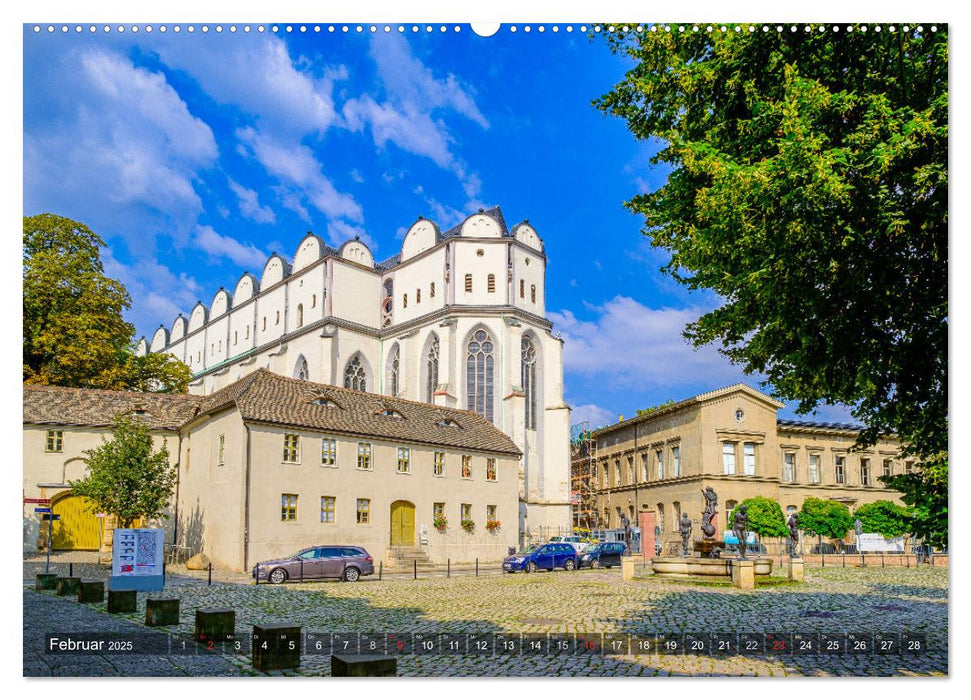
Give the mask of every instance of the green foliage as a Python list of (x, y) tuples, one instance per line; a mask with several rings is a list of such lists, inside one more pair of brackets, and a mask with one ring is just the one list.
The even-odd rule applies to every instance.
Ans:
[(123, 319), (122, 313), (130, 307), (131, 299), (123, 284), (105, 275), (100, 256), (103, 240), (83, 224), (51, 213), (23, 218), (23, 380), (27, 383), (93, 388), (185, 393), (191, 372), (183, 363), (169, 356), (151, 355), (136, 358), (132, 350), (134, 327)]
[(138, 517), (149, 519), (168, 516), (163, 512), (173, 495), (176, 478), (176, 467), (169, 464), (169, 455), (163, 443), (160, 450), (154, 451), (150, 432), (147, 427), (136, 419), (119, 416), (114, 424), (112, 440), (103, 439), (102, 445), (95, 449), (85, 451), (88, 474), (80, 480), (69, 482), (73, 492), (88, 497), (93, 503), (96, 510), (115, 516), (121, 528), (129, 527)]
[(647, 415), (654, 412), (672, 405), (676, 402), (671, 399), (668, 400), (655, 406), (636, 410), (636, 416), (640, 416)]
[(847, 506), (837, 501), (809, 497), (805, 499), (802, 509), (797, 517), (800, 530), (813, 534), (833, 539), (842, 539), (853, 526), (854, 520)]
[(748, 530), (752, 531), (763, 537), (782, 537), (788, 534), (782, 509), (779, 503), (772, 499), (761, 496), (757, 496), (745, 500), (733, 509), (728, 518), (728, 528), (733, 523), (735, 514), (741, 505), (745, 505), (747, 509), (748, 523)]
[(910, 513), (907, 509), (887, 500), (880, 500), (862, 505), (854, 511), (852, 518), (860, 520), (863, 533), (878, 533), (887, 538), (898, 537), (908, 533), (910, 528)]
[(623, 118), (634, 137), (660, 146), (652, 162), (672, 169), (664, 187), (632, 198), (625, 206), (645, 217), (644, 234), (672, 256), (663, 269), (686, 287), (714, 291), (724, 303), (689, 326), (685, 334), (697, 345), (719, 342), (721, 351), (748, 372), (763, 375), (781, 398), (798, 401), (802, 413), (824, 402), (851, 405), (856, 418), (868, 426), (857, 444), (872, 444), (881, 433), (896, 433), (908, 450), (924, 459), (947, 451), (948, 247), (948, 31), (930, 31), (789, 33), (736, 31), (723, 32), (602, 32), (611, 50), (634, 63), (624, 79), (593, 103), (603, 112)]
[(946, 452), (927, 460), (916, 468), (913, 473), (879, 478), (889, 486), (902, 493), (901, 500), (910, 507), (910, 532), (916, 537), (933, 546), (947, 548), (948, 542), (948, 461)]

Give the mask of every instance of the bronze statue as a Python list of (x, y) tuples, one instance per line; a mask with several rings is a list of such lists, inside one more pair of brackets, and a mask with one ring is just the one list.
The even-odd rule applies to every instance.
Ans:
[(679, 521), (679, 529), (682, 539), (682, 549), (684, 558), (689, 556), (689, 544), (691, 539), (692, 527), (692, 521), (685, 511)]
[(798, 553), (799, 535), (798, 526), (798, 512), (792, 512), (787, 521), (787, 526), (789, 531), (788, 542), (789, 555), (794, 558), (799, 556)]
[(625, 551), (624, 555), (630, 555), (631, 551), (632, 527), (631, 529), (630, 520), (626, 515), (622, 514), (621, 519), (624, 531)]
[(746, 559), (747, 541), (746, 543), (748, 517), (747, 516), (747, 506), (743, 504), (737, 508), (733, 521), (733, 533), (738, 541), (738, 547), (740, 555), (740, 559)]
[(705, 499), (705, 507), (702, 516), (701, 531), (706, 539), (712, 539), (715, 533), (716, 529), (712, 521), (717, 513), (715, 507), (718, 502), (717, 495), (710, 485), (702, 491)]

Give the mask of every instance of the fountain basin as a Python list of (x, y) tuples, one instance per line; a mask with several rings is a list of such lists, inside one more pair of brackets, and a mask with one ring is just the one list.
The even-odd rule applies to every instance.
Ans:
[[(671, 557), (653, 557), (651, 561), (653, 573), (658, 576), (677, 577), (706, 576), (731, 578), (732, 562), (738, 558), (693, 558)], [(748, 558), (754, 562), (754, 575), (759, 576), (771, 575), (772, 570), (772, 561), (768, 558)]]

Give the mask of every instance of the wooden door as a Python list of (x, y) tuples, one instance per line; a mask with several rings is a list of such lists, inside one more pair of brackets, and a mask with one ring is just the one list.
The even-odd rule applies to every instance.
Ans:
[(52, 548), (56, 550), (99, 550), (99, 520), (95, 515), (89, 501), (86, 497), (77, 495), (68, 495), (52, 503), (52, 511), (61, 517), (55, 521), (52, 534)]
[(396, 545), (413, 546), (415, 541), (415, 507), (412, 503), (404, 501), (396, 501), (391, 506), (391, 545)]

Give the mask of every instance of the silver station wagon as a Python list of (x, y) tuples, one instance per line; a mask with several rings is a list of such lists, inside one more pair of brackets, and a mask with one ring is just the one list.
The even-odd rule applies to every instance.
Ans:
[(257, 583), (264, 580), (278, 585), (289, 580), (298, 581), (332, 578), (355, 582), (362, 576), (374, 574), (373, 559), (363, 547), (326, 545), (307, 548), (298, 552), (291, 557), (260, 562), (253, 569), (252, 574)]

